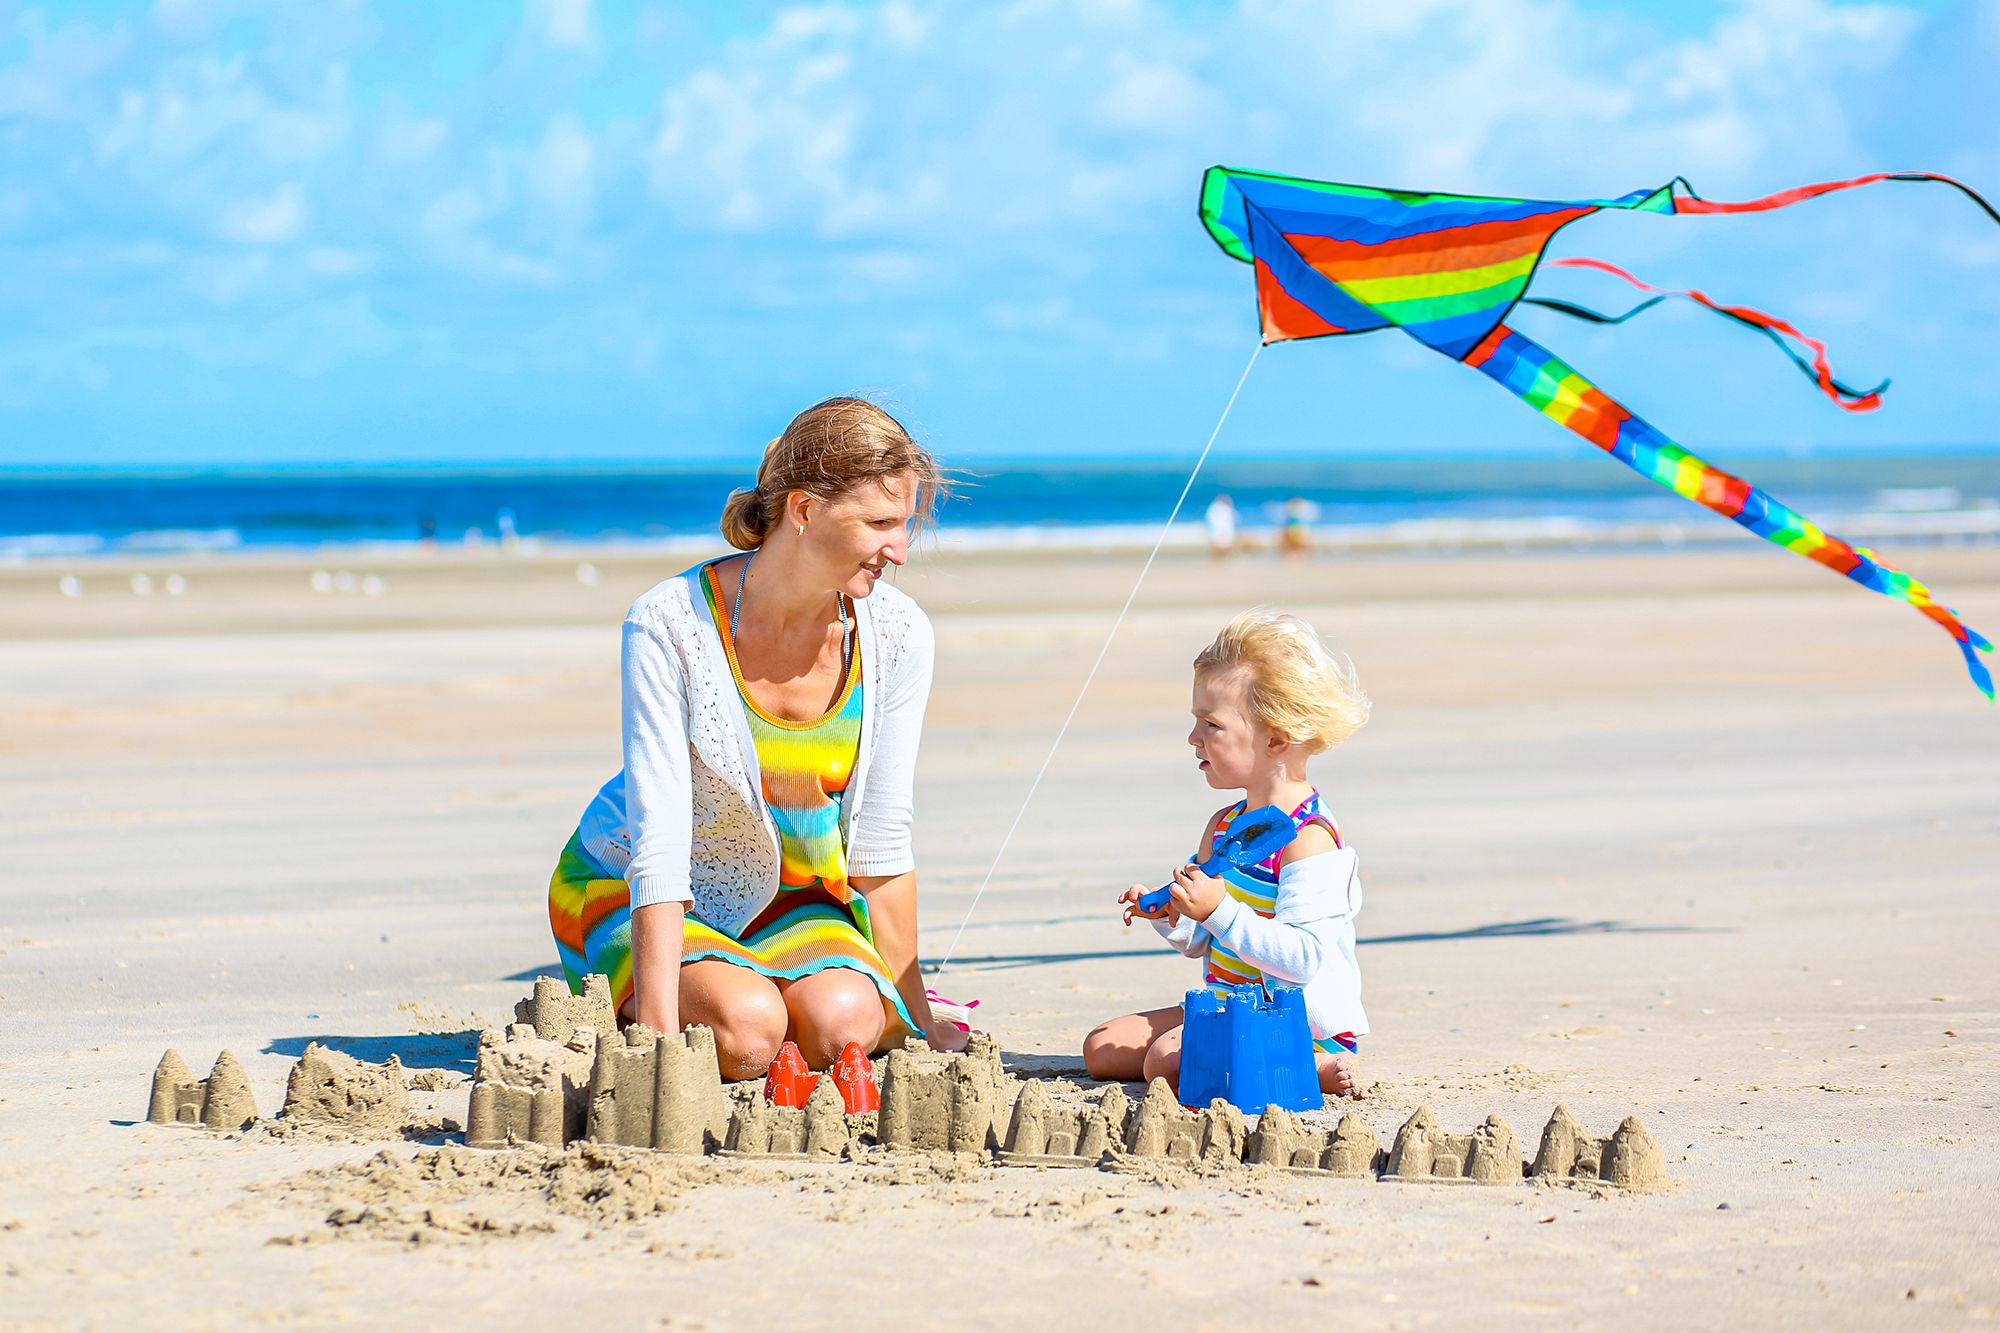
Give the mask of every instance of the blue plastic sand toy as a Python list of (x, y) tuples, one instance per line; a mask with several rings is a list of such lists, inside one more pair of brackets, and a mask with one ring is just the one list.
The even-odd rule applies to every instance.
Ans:
[(1324, 1106), (1302, 991), (1295, 986), (1271, 985), (1268, 1000), (1261, 985), (1253, 984), (1197, 988), (1186, 993), (1178, 1099), (1183, 1106), (1202, 1107), (1219, 1097), (1252, 1116), (1272, 1105), (1294, 1111), (1316, 1110)]
[[(1289, 814), (1273, 804), (1237, 816), (1228, 833), (1196, 867), (1205, 874), (1215, 875), (1224, 868), (1261, 862), (1296, 839), (1297, 828)], [(1137, 905), (1142, 915), (1155, 916), (1168, 905), (1169, 889), (1164, 886), (1140, 897)]]

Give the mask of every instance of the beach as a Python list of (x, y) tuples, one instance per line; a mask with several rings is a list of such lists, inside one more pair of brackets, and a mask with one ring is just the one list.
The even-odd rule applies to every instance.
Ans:
[[(1528, 1150), (1559, 1102), (1600, 1136), (1632, 1114), (1658, 1139), (1676, 1190), (1643, 1198), (1543, 1186), (1410, 1185), (1256, 1174), (1157, 1181), (1090, 1171), (661, 1165), (643, 1194), (556, 1200), (526, 1188), (408, 1184), (356, 1204), (338, 1168), (427, 1146), (219, 1135), (144, 1124), (149, 1073), (170, 1046), (200, 1075), (223, 1048), (240, 1058), (267, 1117), (307, 1041), (466, 1076), (477, 1036), (556, 965), (545, 913), (547, 875), (591, 792), (618, 767), (618, 626), (625, 605), (678, 564), (640, 548), (194, 556), (0, 567), (0, 865), (0, 1319), (15, 1327), (524, 1323), (582, 1315), (600, 1327), (997, 1327), (1123, 1319), (1158, 1327), (1567, 1323), (1574, 1326), (1921, 1326), (2000, 1319), (2000, 900), (2000, 715), (1968, 685), (1954, 645), (1912, 611), (1746, 538), (1683, 551), (1321, 555), (1295, 562), (1168, 552), (1149, 577), (961, 938), (956, 934), (1145, 553), (923, 553), (897, 580), (933, 617), (940, 651), (917, 788), (923, 955), (954, 954), (936, 988), (971, 999), (1013, 1068), (1074, 1072), (1082, 1035), (1103, 1017), (1176, 1001), (1194, 967), (1116, 917), (1117, 892), (1170, 871), (1216, 807), (1185, 746), (1189, 660), (1232, 612), (1255, 603), (1300, 611), (1355, 660), (1376, 716), (1313, 774), (1362, 860), (1367, 1099), (1355, 1108), (1383, 1141), (1421, 1104), (1457, 1133), (1499, 1114)], [(2000, 624), (2000, 562), (1992, 548), (1881, 550), (1989, 634)], [(412, 1100), (463, 1123), (465, 1082)]]

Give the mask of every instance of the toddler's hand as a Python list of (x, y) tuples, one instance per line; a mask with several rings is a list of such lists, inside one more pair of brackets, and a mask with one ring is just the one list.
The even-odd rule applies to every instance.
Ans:
[(1175, 870), (1170, 887), (1170, 901), (1177, 914), (1190, 917), (1198, 922), (1205, 922), (1222, 900), (1226, 892), (1222, 881), (1206, 874), (1193, 865), (1188, 863)]
[(1124, 905), (1123, 922), (1129, 926), (1135, 918), (1151, 920), (1167, 919), (1170, 924), (1177, 922), (1178, 914), (1175, 910), (1170, 897), (1168, 903), (1155, 911), (1146, 911), (1139, 906), (1139, 898), (1154, 890), (1147, 885), (1135, 883), (1120, 895), (1118, 901)]

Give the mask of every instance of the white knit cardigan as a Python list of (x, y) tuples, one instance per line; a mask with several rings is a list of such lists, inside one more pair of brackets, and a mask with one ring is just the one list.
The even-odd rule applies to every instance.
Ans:
[[(578, 832), (584, 849), (604, 867), (627, 880), (633, 908), (681, 900), (706, 924), (735, 937), (779, 891), (778, 833), (762, 797), (761, 773), (745, 709), (701, 582), (707, 561), (657, 585), (633, 604), (624, 623), (622, 661), (623, 770), (603, 786), (584, 813)], [(892, 876), (915, 869), (912, 838), (914, 765), (933, 675), (934, 639), (930, 622), (912, 598), (884, 582), (853, 604), (862, 667), (863, 705), (859, 754), (841, 803), (841, 827), (850, 875)]]

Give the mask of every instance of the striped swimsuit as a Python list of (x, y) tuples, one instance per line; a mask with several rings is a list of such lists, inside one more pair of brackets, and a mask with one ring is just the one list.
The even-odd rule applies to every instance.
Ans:
[[(1280, 867), (1284, 848), (1255, 865), (1224, 867), (1219, 876), (1230, 896), (1264, 919), (1275, 916)], [(1210, 937), (1204, 979), (1210, 986), (1264, 985), (1264, 973), (1256, 966), (1240, 958), (1219, 940)], [(1290, 815), (1297, 829), (1316, 822), (1331, 832), (1337, 847), (1341, 845), (1339, 830), (1330, 816), (1325, 813), (1320, 793), (1315, 789)], [(1342, 1033), (1315, 1040), (1315, 1048), (1327, 1053), (1356, 1051), (1358, 1044), (1352, 1033)], [(1222, 815), (1215, 828), (1212, 843), (1223, 841), (1236, 818), (1243, 814), (1247, 804), (1241, 800)]]
[[(760, 770), (764, 803), (779, 836), (780, 882), (776, 896), (733, 938), (688, 912), (684, 919), (683, 962), (714, 959), (746, 967), (777, 980), (795, 980), (831, 968), (846, 968), (866, 975), (882, 996), (887, 1024), (883, 1044), (892, 1047), (917, 1030), (873, 941), (866, 899), (854, 892), (848, 878), (840, 805), (859, 753), (864, 685), (857, 643), (851, 645), (840, 696), (826, 714), (809, 722), (790, 721), (767, 714), (752, 700), (743, 679), (711, 565), (702, 583), (747, 717)], [(623, 880), (607, 875), (572, 837), (551, 887), (552, 919), (559, 899), (579, 898), (575, 919), (577, 947), (560, 949), (572, 989), (580, 991), (584, 972), (606, 972), (621, 1006), (632, 990), (629, 937), (629, 898)], [(559, 946), (565, 942), (562, 919), (556, 921)]]

